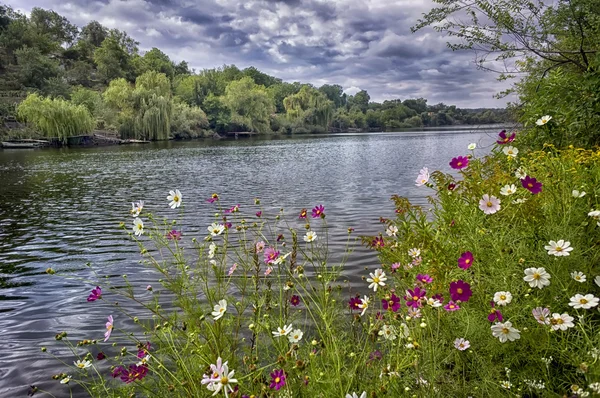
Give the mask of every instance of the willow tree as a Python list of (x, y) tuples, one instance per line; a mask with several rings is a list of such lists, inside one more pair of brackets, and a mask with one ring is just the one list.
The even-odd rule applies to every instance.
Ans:
[(252, 78), (245, 77), (241, 79), (231, 82), (226, 88), (223, 100), (231, 112), (231, 119), (233, 123), (247, 128), (251, 131), (261, 133), (267, 133), (271, 131), (270, 126), (270, 116), (275, 110), (274, 101), (267, 91), (264, 86), (255, 84)]
[(32, 124), (47, 137), (52, 138), (56, 137), (65, 143), (69, 136), (83, 135), (90, 133), (93, 129), (95, 125), (94, 119), (87, 108), (82, 105), (76, 105), (62, 99), (54, 99), (41, 97), (37, 94), (31, 94), (17, 107), (17, 113), (19, 117), (27, 122)]
[(286, 97), (283, 102), (288, 119), (295, 121), (299, 121), (308, 125), (319, 126), (326, 128), (329, 126), (332, 120), (334, 111), (334, 103), (328, 99), (325, 94), (309, 86), (303, 86), (298, 93)]

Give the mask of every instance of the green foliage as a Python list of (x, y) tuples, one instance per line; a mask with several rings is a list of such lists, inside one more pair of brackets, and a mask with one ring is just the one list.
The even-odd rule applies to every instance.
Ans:
[(198, 107), (194, 106), (190, 106), (183, 102), (179, 101), (175, 101), (173, 105), (170, 129), (175, 138), (192, 138), (201, 136), (204, 130), (208, 128), (209, 124), (206, 114)]
[(206, 113), (209, 123), (211, 129), (217, 132), (227, 132), (231, 122), (231, 112), (227, 105), (224, 103), (223, 98), (210, 93), (203, 102), (203, 109)]
[(96, 91), (82, 87), (79, 87), (74, 90), (71, 95), (71, 103), (75, 105), (82, 105), (86, 107), (92, 116), (97, 116), (103, 105), (102, 97), (100, 93)]
[(132, 81), (133, 73), (133, 67), (132, 62), (133, 56), (137, 54), (137, 43), (123, 32), (113, 29), (102, 43), (94, 52), (94, 61), (99, 72), (106, 82), (120, 78), (126, 78)]
[(223, 100), (224, 104), (231, 110), (231, 121), (235, 124), (248, 129), (253, 132), (266, 133), (270, 132), (270, 116), (274, 111), (273, 99), (268, 93), (264, 86), (257, 85), (252, 78), (248, 77), (243, 78), (232, 82), (227, 86)]
[(334, 107), (333, 102), (328, 99), (326, 95), (314, 88), (309, 86), (303, 86), (297, 94), (290, 95), (284, 99), (284, 104), (288, 118), (293, 121), (300, 122), (304, 125), (313, 126), (319, 126), (323, 128), (329, 127), (333, 116)]
[(47, 79), (59, 76), (59, 64), (49, 58), (44, 56), (37, 48), (24, 47), (15, 51), (15, 53), (19, 67), (19, 81), (23, 87), (43, 90)]
[(152, 48), (151, 50), (145, 53), (143, 57), (141, 57), (141, 66), (139, 69), (138, 73), (143, 73), (147, 71), (154, 71), (165, 75), (170, 78), (173, 78), (175, 70), (173, 63), (167, 55), (157, 48)]

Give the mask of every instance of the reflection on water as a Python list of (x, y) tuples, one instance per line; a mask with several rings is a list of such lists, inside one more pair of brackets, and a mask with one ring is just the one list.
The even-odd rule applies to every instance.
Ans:
[[(406, 196), (416, 203), (425, 204), (429, 188), (415, 188), (414, 181), (421, 167), (450, 171), (448, 163), (451, 157), (466, 154), (469, 142), (477, 142), (483, 153), (494, 140), (495, 131), (463, 132), (435, 132), (356, 134), (286, 139), (279, 138), (230, 141), (171, 142), (134, 146), (76, 149), (6, 150), (0, 152), (0, 356), (0, 396), (24, 396), (29, 384), (37, 384), (61, 397), (65, 390), (49, 379), (57, 363), (38, 351), (42, 344), (49, 346), (59, 356), (69, 357), (62, 347), (54, 342), (55, 333), (66, 329), (73, 338), (98, 338), (103, 334), (105, 316), (111, 309), (105, 304), (91, 306), (85, 300), (92, 286), (77, 281), (93, 279), (93, 271), (85, 265), (90, 262), (101, 275), (116, 279), (127, 273), (133, 286), (143, 286), (156, 280), (152, 273), (139, 267), (137, 249), (118, 225), (123, 221), (130, 223), (130, 202), (143, 199), (148, 210), (160, 216), (170, 214), (166, 199), (169, 189), (182, 190), (186, 214), (182, 226), (186, 237), (204, 238), (215, 208), (205, 201), (214, 192), (218, 192), (225, 207), (239, 203), (246, 214), (254, 214), (253, 199), (261, 198), (264, 211), (273, 214), (283, 207), (293, 216), (302, 208), (322, 204), (326, 207), (332, 251), (344, 250), (348, 227), (354, 227), (357, 234), (374, 234), (380, 231), (379, 216), (393, 217), (393, 207), (389, 199), (392, 194)], [(346, 273), (354, 287), (363, 288), (358, 273), (365, 265), (378, 263), (374, 254), (358, 246), (351, 256)], [(44, 271), (51, 267), (76, 279), (47, 275)]]

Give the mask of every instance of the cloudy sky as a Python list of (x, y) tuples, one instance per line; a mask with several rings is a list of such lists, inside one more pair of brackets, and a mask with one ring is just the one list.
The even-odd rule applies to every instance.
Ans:
[(411, 34), (410, 28), (422, 14), (433, 6), (430, 0), (152, 0), (3, 0), (26, 14), (33, 7), (51, 8), (81, 27), (91, 20), (96, 20), (108, 27), (126, 31), (139, 42), (142, 50), (158, 47), (176, 61), (185, 60), (195, 69), (210, 68), (232, 63), (241, 68), (252, 66), (286, 81), (309, 82), (317, 86), (324, 84), (341, 84), (350, 95), (364, 88), (375, 101), (424, 97), (431, 104), (442, 102), (463, 107), (503, 107), (507, 100), (495, 100), (492, 95), (508, 87), (506, 83), (498, 83), (493, 73), (477, 70), (473, 64), (474, 54), (453, 52), (446, 47), (445, 38), (430, 29)]

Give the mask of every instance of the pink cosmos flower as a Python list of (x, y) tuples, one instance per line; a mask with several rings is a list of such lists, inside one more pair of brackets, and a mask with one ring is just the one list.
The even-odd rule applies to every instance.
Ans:
[(382, 237), (380, 236), (378, 236), (373, 239), (371, 243), (372, 247), (378, 249), (376, 248), (381, 248), (385, 246), (385, 243)]
[(261, 253), (264, 250), (265, 246), (265, 242), (261, 241), (260, 241), (255, 244), (256, 251), (257, 253)]
[(323, 205), (316, 205), (312, 210), (312, 217), (315, 218), (325, 218), (324, 207)]
[(454, 301), (449, 301), (444, 307), (445, 310), (450, 312), (459, 310), (460, 308), (458, 304), (454, 303)]
[(280, 370), (274, 370), (274, 372), (270, 374), (271, 376), (271, 383), (269, 387), (272, 389), (278, 390), (282, 388), (285, 384), (286, 377), (283, 369), (278, 369)]
[(166, 238), (169, 240), (180, 240), (182, 235), (182, 231), (172, 230), (166, 234)]
[(514, 132), (509, 136), (506, 135), (506, 130), (502, 130), (499, 134), (499, 140), (497, 140), (497, 143), (501, 145), (507, 144), (511, 142), (515, 139), (516, 134)]
[(388, 299), (382, 299), (382, 306), (384, 310), (389, 310), (393, 312), (397, 312), (399, 309), (401, 305), (400, 304), (400, 298), (398, 297), (394, 294), (392, 294), (392, 296)]
[(235, 271), (237, 267), (237, 263), (234, 263), (230, 268), (228, 271), (228, 276), (231, 276)]
[(433, 281), (432, 277), (426, 274), (418, 274), (416, 278), (418, 282), (424, 283), (425, 284), (429, 284), (433, 282)]
[(210, 196), (212, 197), (206, 200), (208, 201), (206, 202), (213, 203), (219, 200), (219, 198), (218, 194), (214, 193)]
[(479, 202), (479, 207), (486, 215), (493, 214), (500, 210), (501, 206), (501, 200), (493, 196), (487, 195), (489, 194), (484, 194)]
[(106, 342), (110, 337), (114, 326), (113, 325), (113, 319), (112, 315), (107, 316), (108, 322), (106, 322), (106, 329), (107, 329), (104, 335), (105, 337), (104, 342)]
[(407, 310), (407, 315), (411, 318), (421, 318), (422, 316), (421, 310), (419, 308), (409, 307)]
[(261, 218), (262, 214), (262, 211), (258, 211), (257, 213), (256, 211), (256, 217)]
[[(291, 305), (296, 306), (298, 306), (300, 303), (300, 297), (297, 295), (292, 295), (292, 298), (291, 296), (290, 301)], [(359, 301), (360, 303), (360, 300)]]
[(102, 291), (101, 287), (97, 286), (96, 287), (96, 288), (92, 290), (90, 294), (87, 299), (88, 302), (92, 302), (102, 298)]
[(224, 213), (234, 213), (239, 212), (239, 204), (235, 205), (230, 208), (225, 210)]
[(269, 266), (269, 268), (268, 266), (264, 273), (264, 276), (267, 276), (271, 274), (273, 270), (273, 267)]
[(299, 216), (300, 219), (306, 219), (307, 217), (307, 209), (305, 208), (303, 208), (300, 213)]
[(412, 290), (408, 289), (404, 298), (406, 301), (406, 305), (410, 307), (418, 308), (422, 305), (422, 301), (426, 294), (426, 290), (421, 288), (417, 286)]
[(537, 307), (532, 310), (532, 314), (538, 323), (542, 324), (543, 325), (549, 325), (550, 323), (550, 310), (547, 308)]
[(392, 272), (394, 272), (401, 267), (401, 264), (396, 262), (391, 264), (391, 268)]
[(503, 317), (501, 312), (495, 308), (495, 303), (496, 302), (492, 301), (490, 302), (492, 309), (491, 307), (490, 313), (487, 318), (490, 322), (501, 322), (503, 321)]
[(280, 253), (279, 251), (274, 248), (270, 247), (264, 250), (264, 260), (266, 264), (270, 264), (274, 263), (277, 258), (279, 257)]
[(469, 251), (462, 253), (460, 258), (458, 260), (458, 267), (465, 270), (471, 267), (474, 259), (473, 254)]
[(535, 179), (535, 178), (529, 176), (525, 176), (525, 178), (521, 179), (522, 186), (528, 190), (533, 194), (537, 194), (541, 192), (543, 184)]
[(361, 304), (361, 300), (360, 297), (352, 297), (349, 301), (349, 306), (351, 310), (360, 310), (360, 307), (357, 305)]
[(147, 375), (148, 371), (148, 364), (139, 365), (135, 364), (131, 364), (127, 370), (124, 366), (119, 366), (114, 369), (112, 373), (113, 378), (119, 377), (124, 382), (128, 384), (133, 382), (137, 380), (141, 380)]
[(457, 338), (454, 342), (454, 344), (455, 348), (461, 351), (464, 351), (470, 347), (470, 343), (469, 341), (464, 339), (465, 338)]
[(459, 156), (452, 159), (449, 164), (453, 169), (455, 169), (459, 170), (464, 168), (468, 166), (469, 162), (468, 158), (463, 156)]
[(469, 284), (459, 279), (458, 281), (450, 283), (450, 296), (453, 301), (459, 301), (464, 302), (468, 301), (472, 294)]

